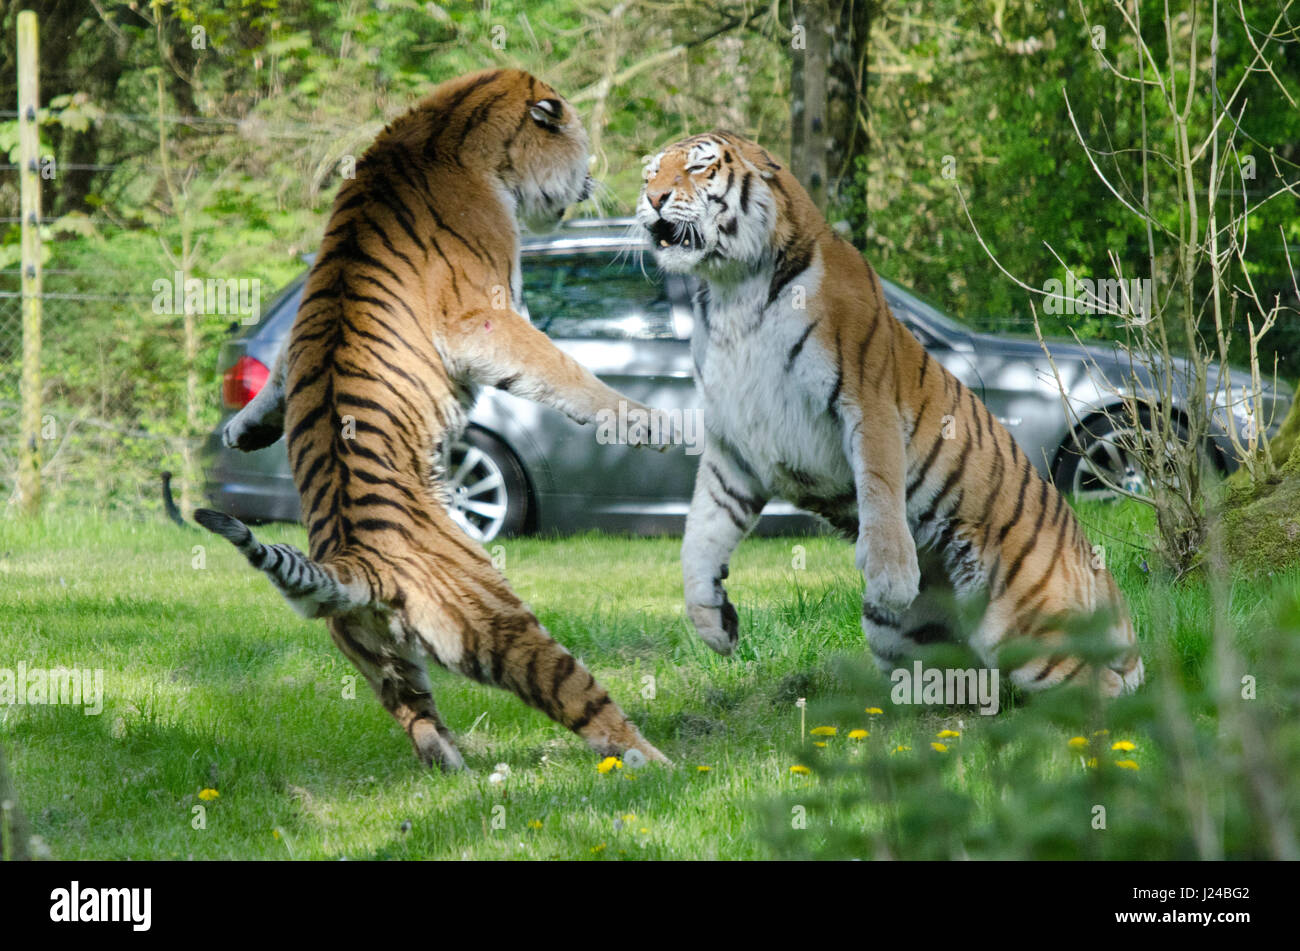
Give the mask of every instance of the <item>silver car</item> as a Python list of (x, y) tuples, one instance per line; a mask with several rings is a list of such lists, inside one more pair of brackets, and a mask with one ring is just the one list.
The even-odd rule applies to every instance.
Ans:
[[(681, 533), (690, 500), (698, 456), (676, 447), (662, 453), (599, 442), (593, 428), (579, 426), (555, 411), (490, 388), (480, 395), (462, 438), (448, 448), (447, 469), (455, 517), (470, 535), (485, 542), (504, 534), (598, 529), (644, 534)], [(694, 324), (690, 278), (655, 273), (642, 232), (629, 219), (569, 222), (553, 235), (524, 238), (522, 249), (523, 297), (531, 321), (611, 387), (645, 404), (669, 410), (698, 408), (688, 343)], [(1140, 472), (1099, 412), (1116, 402), (1093, 378), (1097, 369), (1115, 382), (1128, 376), (1128, 365), (1110, 346), (1051, 345), (1053, 356), (1077, 408), (1083, 453), (1078, 452), (1055, 379), (1037, 342), (975, 333), (888, 280), (882, 282), (893, 312), (942, 364), (986, 402), (1041, 472), (1065, 490), (1084, 497), (1109, 495), (1103, 478), (1142, 491)], [(219, 425), (205, 447), (206, 489), (213, 506), (246, 521), (299, 520), (299, 506), (283, 441), (249, 455), (222, 446)], [(297, 313), (306, 273), (266, 308), (263, 319), (224, 343), (219, 360), (227, 418), (249, 401), (263, 383)], [(818, 518), (775, 499), (767, 505), (756, 532), (764, 535), (821, 530)], [(1268, 391), (1272, 419), (1280, 423), (1291, 403), (1290, 391)], [(1217, 431), (1208, 451), (1225, 470), (1230, 464), (1226, 434)], [(1233, 373), (1236, 390), (1249, 379)]]

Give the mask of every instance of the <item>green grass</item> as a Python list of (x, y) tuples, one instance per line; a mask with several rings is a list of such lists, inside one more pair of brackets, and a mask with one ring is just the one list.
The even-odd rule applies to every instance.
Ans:
[[(503, 541), (506, 575), (554, 636), (580, 657), (677, 768), (600, 773), (585, 744), (509, 694), (435, 670), (435, 697), (473, 772), (450, 776), (419, 768), (406, 738), (358, 677), (355, 700), (344, 696), (353, 669), (332, 645), (323, 623), (300, 620), (233, 549), (213, 537), (163, 524), (50, 519), (34, 527), (0, 519), (0, 666), (103, 668), (106, 698), (101, 716), (58, 705), (0, 707), (0, 721), (21, 806), (56, 858), (470, 858), (764, 858), (782, 855), (907, 853), (931, 832), (908, 825), (906, 788), (962, 798), (961, 849), (982, 849), (1004, 820), (1002, 802), (1047, 812), (1052, 825), (1076, 821), (1056, 814), (1052, 790), (1090, 775), (1064, 742), (1085, 726), (1038, 700), (985, 719), (970, 710), (904, 711), (889, 704), (887, 680), (860, 670), (859, 587), (850, 545), (830, 538), (748, 540), (733, 559), (729, 590), (741, 616), (741, 646), (729, 659), (715, 656), (690, 632), (682, 607), (677, 540), (599, 536)], [(1157, 586), (1141, 568), (1143, 553), (1130, 545), (1149, 531), (1141, 510), (1116, 505), (1084, 513), (1133, 607), (1147, 654), (1169, 655), (1166, 679), (1191, 694), (1202, 684), (1209, 655), (1210, 600), (1203, 585)], [(1273, 615), (1273, 601), (1300, 592), (1300, 571), (1235, 581), (1230, 612), (1247, 655)], [(1142, 771), (1117, 778), (1157, 809), (1179, 764), (1134, 720)], [(862, 802), (876, 764), (900, 766), (906, 759), (923, 773), (890, 772), (893, 794)], [(807, 727), (834, 723), (840, 730), (823, 751), (801, 735), (797, 698), (808, 697)], [(1006, 755), (1023, 736), (1044, 734), (1042, 744), (1021, 743), (1037, 774), (1008, 776)], [(946, 727), (963, 733), (945, 756), (929, 749), (933, 734)], [(259, 538), (303, 544), (299, 528), (262, 527)], [(1214, 715), (1199, 713), (1197, 736), (1214, 740)], [(792, 809), (807, 800), (806, 829), (791, 830)], [(1037, 844), (1023, 844), (1026, 854), (1075, 854)], [(510, 766), (505, 783), (488, 779), (498, 762)], [(873, 731), (862, 743), (845, 736), (859, 725)], [(800, 761), (816, 767), (809, 778), (789, 772)], [(207, 566), (197, 570), (195, 546), (203, 546)], [(204, 788), (217, 789), (220, 798), (199, 802)], [(793, 568), (797, 544), (807, 567)], [(193, 828), (201, 805), (207, 827)]]

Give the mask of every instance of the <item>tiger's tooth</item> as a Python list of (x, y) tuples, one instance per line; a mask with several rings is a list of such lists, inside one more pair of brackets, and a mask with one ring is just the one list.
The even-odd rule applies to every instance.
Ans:
[(666, 239), (661, 239), (660, 244), (661, 247), (667, 247), (669, 243)]

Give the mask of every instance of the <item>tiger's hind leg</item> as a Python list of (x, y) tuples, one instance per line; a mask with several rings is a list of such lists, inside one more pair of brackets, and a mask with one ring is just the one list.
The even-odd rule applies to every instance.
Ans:
[(647, 741), (585, 667), (552, 638), (494, 568), (482, 550), (464, 540), (454, 550), (437, 555), (432, 574), (441, 586), (455, 584), (440, 595), (415, 601), (409, 598), (403, 612), (410, 631), (440, 665), (461, 672), (477, 681), (506, 689), (580, 736), (600, 755), (608, 756), (636, 750), (649, 761), (668, 763), (667, 758)]
[(1134, 632), (1127, 615), (1112, 621), (1108, 636), (1118, 649), (1117, 656), (1105, 665), (1091, 664), (1071, 652), (1067, 643), (1068, 618), (1081, 614), (1077, 606), (1052, 598), (1037, 602), (1030, 611), (1019, 599), (1005, 592), (991, 602), (972, 643), (990, 665), (996, 665), (998, 653), (1002, 647), (1017, 640), (1032, 639), (1040, 648), (1033, 657), (1010, 672), (1011, 681), (1023, 690), (1035, 691), (1066, 683), (1093, 684), (1102, 696), (1111, 697), (1133, 692), (1142, 683), (1144, 675), (1142, 661), (1136, 650)]
[(367, 680), (373, 692), (410, 738), (416, 755), (425, 766), (437, 765), (444, 771), (458, 771), (466, 767), (450, 732), (442, 722), (435, 705), (421, 650), (398, 651), (395, 643), (376, 647), (368, 624), (355, 618), (336, 617), (329, 620), (331, 636), (337, 646)]
[(647, 760), (668, 763), (667, 757), (646, 741), (591, 673), (562, 646), (555, 641), (521, 602), (501, 606), (474, 631), (468, 630), (456, 668), (475, 680), (512, 691), (523, 701), (582, 737), (594, 751), (603, 757), (638, 750)]

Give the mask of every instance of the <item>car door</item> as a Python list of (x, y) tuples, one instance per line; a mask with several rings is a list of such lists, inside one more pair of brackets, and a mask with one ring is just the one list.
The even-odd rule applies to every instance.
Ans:
[[(523, 300), (531, 321), (565, 351), (615, 390), (646, 405), (682, 414), (687, 437), (695, 436), (695, 447), (702, 447), (702, 433), (697, 433), (698, 415), (689, 413), (698, 405), (692, 377), (688, 340), (681, 335), (681, 289), (672, 284), (680, 278), (660, 275), (653, 266), (642, 264), (639, 254), (610, 249), (533, 254), (523, 258)], [(657, 516), (683, 516), (689, 503), (697, 458), (686, 446), (674, 446), (663, 452), (624, 446), (616, 429), (577, 425), (553, 410), (539, 409), (538, 424), (531, 435), (547, 462), (550, 498), (541, 501), (556, 522), (568, 526), (587, 525), (634, 531), (648, 530)]]

